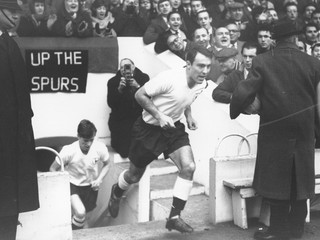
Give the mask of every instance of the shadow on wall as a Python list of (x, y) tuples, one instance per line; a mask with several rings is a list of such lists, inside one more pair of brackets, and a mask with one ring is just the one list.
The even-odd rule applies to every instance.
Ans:
[[(40, 138), (35, 140), (35, 146), (37, 147), (42, 146), (49, 147), (57, 151), (58, 152), (60, 152), (63, 146), (70, 144), (76, 141), (77, 141), (77, 137), (67, 136), (56, 136), (54, 137), (48, 137)], [(47, 150), (41, 149), (36, 151), (36, 160), (37, 170), (41, 172), (48, 172), (50, 167), (56, 156), (53, 152)]]

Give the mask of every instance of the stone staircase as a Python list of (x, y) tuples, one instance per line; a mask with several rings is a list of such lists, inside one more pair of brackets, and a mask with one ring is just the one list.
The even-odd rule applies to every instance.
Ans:
[[(173, 164), (171, 160), (155, 160), (150, 166), (150, 206), (150, 220), (163, 220), (167, 218), (169, 214), (171, 208), (172, 200), (172, 193), (173, 189), (178, 173), (177, 167)], [(203, 201), (204, 202), (208, 201), (208, 197), (204, 193), (204, 186), (194, 182), (186, 208), (184, 212), (188, 212), (188, 215), (192, 215), (193, 209), (195, 213), (200, 210), (199, 208), (204, 206), (201, 204), (196, 206), (199, 201)]]
[[(176, 178), (178, 174), (178, 170), (171, 160), (160, 159), (152, 162), (149, 169), (148, 168), (150, 179), (150, 210), (149, 219), (150, 221), (165, 220), (168, 216), (171, 208), (172, 200), (172, 192)], [(182, 216), (192, 219), (194, 216), (198, 216), (205, 221), (209, 223), (209, 218), (208, 214), (209, 210), (209, 197), (204, 194), (205, 191), (204, 186), (194, 182), (185, 210)], [(116, 219), (112, 219), (110, 215), (107, 212), (102, 215), (94, 226), (95, 227), (101, 227), (113, 225), (118, 225), (119, 223)], [(116, 163), (119, 167), (126, 169), (129, 167), (129, 163), (125, 161)], [(125, 196), (123, 202), (125, 202), (127, 196)]]

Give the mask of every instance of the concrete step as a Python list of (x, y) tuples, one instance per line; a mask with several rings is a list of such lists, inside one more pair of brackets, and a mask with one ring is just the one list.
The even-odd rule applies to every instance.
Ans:
[[(181, 217), (187, 221), (187, 222), (191, 221), (191, 222), (195, 221), (202, 224), (206, 225), (210, 223), (209, 214), (209, 197), (204, 194), (197, 195), (190, 195), (184, 210), (183, 209)], [(156, 199), (151, 202), (150, 211), (150, 221), (159, 220), (165, 220), (169, 215), (171, 209), (172, 201), (172, 197), (168, 198), (164, 198)]]
[[(150, 183), (150, 198), (151, 200), (163, 198), (167, 198), (172, 197), (172, 193), (173, 189), (177, 176), (177, 172), (173, 173), (172, 173), (164, 175), (159, 175), (151, 176)], [(193, 187), (190, 193), (190, 195), (194, 195), (203, 194), (205, 190), (203, 185), (193, 182)]]

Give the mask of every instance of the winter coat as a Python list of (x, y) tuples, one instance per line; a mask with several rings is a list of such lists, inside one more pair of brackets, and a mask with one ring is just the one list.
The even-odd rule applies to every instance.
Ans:
[(28, 82), (25, 65), (21, 54), (17, 44), (5, 31), (0, 38), (0, 79), (1, 83), (0, 92), (0, 184), (0, 217), (15, 215), (21, 212), (36, 210), (39, 206), (37, 176), (36, 166), (34, 137), (31, 122), (33, 114), (31, 107), (30, 96), (30, 83)]
[(315, 110), (317, 102), (316, 89), (320, 79), (320, 61), (298, 50), (297, 46), (292, 43), (280, 42), (274, 49), (266, 53), (259, 55), (253, 59), (252, 71), (246, 80), (241, 81), (232, 96), (230, 107), (230, 115), (233, 120), (254, 100), (256, 93), (261, 102), (260, 117), (260, 123), (258, 135), (258, 147), (253, 186), (260, 195), (267, 198), (282, 200), (289, 200), (290, 196), (293, 171), (295, 169), (297, 193), (297, 200), (312, 198), (315, 184), (314, 173), (314, 134)]

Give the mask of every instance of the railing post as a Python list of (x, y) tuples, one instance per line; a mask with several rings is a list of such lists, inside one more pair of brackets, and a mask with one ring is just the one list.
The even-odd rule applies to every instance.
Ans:
[(140, 180), (139, 183), (139, 190), (138, 197), (139, 195), (138, 206), (138, 222), (146, 222), (150, 220), (150, 168), (148, 165), (147, 167), (144, 174)]

